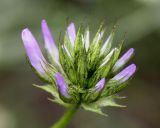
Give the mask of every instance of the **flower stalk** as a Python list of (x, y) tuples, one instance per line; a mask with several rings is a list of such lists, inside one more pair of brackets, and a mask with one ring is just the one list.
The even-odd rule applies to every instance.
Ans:
[(66, 128), (69, 123), (70, 122), (77, 111), (80, 105), (81, 104), (75, 104), (77, 105), (73, 105), (69, 108), (68, 109), (66, 113), (61, 117), (63, 118), (59, 118), (61, 119), (52, 126), (50, 127), (53, 128)]

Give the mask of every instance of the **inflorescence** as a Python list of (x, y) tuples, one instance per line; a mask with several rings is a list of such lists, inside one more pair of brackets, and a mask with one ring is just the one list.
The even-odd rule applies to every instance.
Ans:
[(26, 53), (28, 59), (35, 72), (44, 80), (46, 81), (47, 85), (40, 86), (34, 85), (52, 94), (54, 98), (52, 101), (56, 102), (62, 105), (67, 106), (74, 104), (80, 104), (84, 109), (92, 111), (100, 114), (105, 115), (101, 110), (102, 107), (109, 106), (113, 106), (120, 107), (122, 106), (115, 103), (114, 99), (119, 98), (116, 94), (129, 84), (127, 83), (132, 77), (136, 70), (136, 64), (131, 64), (125, 68), (126, 63), (130, 60), (134, 53), (134, 49), (131, 48), (119, 58), (123, 42), (123, 40), (116, 48), (112, 48), (112, 44), (115, 33), (114, 29), (104, 43), (103, 40), (104, 30), (102, 25), (101, 25), (92, 41), (90, 38), (90, 32), (88, 28), (79, 27), (77, 33), (74, 23), (70, 23), (65, 33), (63, 42), (59, 42), (56, 44), (52, 36), (48, 26), (45, 20), (42, 20), (41, 27), (44, 40), (45, 48), (47, 52), (49, 63), (45, 58), (42, 53), (37, 41), (29, 29), (25, 28), (22, 32), (22, 38)]

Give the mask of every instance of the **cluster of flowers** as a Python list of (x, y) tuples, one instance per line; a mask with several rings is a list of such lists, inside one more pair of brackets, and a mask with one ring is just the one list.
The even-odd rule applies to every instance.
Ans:
[(127, 86), (128, 82), (132, 77), (136, 70), (136, 64), (130, 64), (129, 66), (125, 67), (126, 64), (134, 54), (134, 50), (135, 49), (131, 48), (119, 58), (123, 42), (119, 44), (117, 48), (112, 48), (112, 44), (115, 32), (113, 30), (105, 42), (103, 42), (104, 34), (104, 30), (102, 24), (92, 41), (90, 38), (90, 32), (88, 28), (79, 27), (77, 33), (74, 23), (70, 23), (65, 33), (63, 42), (58, 41), (57, 46), (47, 24), (45, 20), (42, 20), (41, 27), (44, 40), (45, 47), (47, 52), (49, 63), (45, 58), (42, 53), (40, 48), (35, 38), (29, 29), (25, 28), (22, 32), (22, 38), (28, 60), (35, 71), (40, 77), (49, 84), (42, 86), (34, 85), (52, 94), (54, 97), (53, 101), (61, 104), (67, 106), (74, 104), (80, 104), (84, 109), (99, 113), (104, 115), (105, 114), (101, 111), (101, 107), (108, 106), (122, 106), (115, 103), (114, 99), (119, 97), (115, 94), (117, 93)]

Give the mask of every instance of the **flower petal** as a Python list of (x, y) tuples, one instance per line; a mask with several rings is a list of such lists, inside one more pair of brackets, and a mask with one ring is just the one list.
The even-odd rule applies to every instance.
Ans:
[(67, 28), (67, 34), (71, 43), (72, 46), (74, 46), (74, 44), (76, 36), (76, 29), (74, 23), (70, 23), (68, 27)]
[(45, 44), (45, 47), (49, 54), (55, 63), (56, 62), (58, 65), (59, 63), (59, 55), (58, 50), (55, 43), (54, 38), (53, 38), (50, 30), (48, 26), (46, 21), (44, 20), (42, 20), (41, 25), (42, 32)]
[(113, 72), (116, 72), (122, 68), (130, 59), (134, 53), (134, 49), (132, 48), (131, 48), (124, 54), (123, 55), (120, 59), (119, 58), (113, 67)]
[(105, 84), (105, 78), (102, 79), (97, 83), (95, 87), (96, 91), (96, 92), (100, 92), (103, 88)]
[(124, 69), (110, 80), (119, 81), (121, 83), (122, 83), (126, 81), (135, 73), (136, 69), (136, 65), (134, 64), (132, 64), (130, 65)]
[(45, 70), (43, 70), (47, 67), (45, 65), (46, 61), (42, 54), (41, 50), (40, 49), (36, 40), (28, 28), (27, 28), (23, 30), (22, 33), (22, 38), (23, 42), (26, 52), (27, 55), (31, 64), (36, 70), (39, 74), (40, 72), (40, 75), (45, 76), (46, 74)]
[(64, 79), (62, 75), (58, 72), (55, 74), (56, 83), (60, 92), (63, 96), (67, 98), (71, 98), (71, 97), (68, 92), (68, 85), (66, 84)]

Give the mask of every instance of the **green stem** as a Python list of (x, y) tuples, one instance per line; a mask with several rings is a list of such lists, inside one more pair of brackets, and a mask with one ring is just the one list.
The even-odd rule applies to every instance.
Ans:
[(63, 116), (64, 117), (61, 117), (59, 121), (52, 126), (51, 128), (65, 128), (69, 123), (72, 118), (77, 110), (78, 110), (79, 106), (79, 104), (71, 106), (68, 110)]

